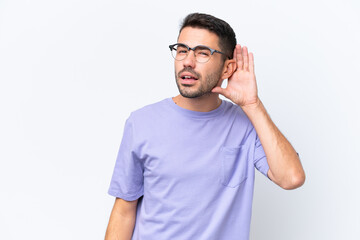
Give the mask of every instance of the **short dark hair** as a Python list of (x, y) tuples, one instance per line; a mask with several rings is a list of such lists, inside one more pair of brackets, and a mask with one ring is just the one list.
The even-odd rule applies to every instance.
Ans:
[(236, 46), (236, 36), (234, 31), (228, 23), (222, 20), (211, 15), (200, 13), (192, 13), (188, 15), (183, 21), (180, 28), (179, 35), (185, 27), (192, 27), (196, 28), (205, 29), (211, 32), (216, 34), (219, 38), (219, 46), (221, 49), (221, 51), (225, 53), (224, 60), (226, 59), (226, 56), (232, 58), (233, 56), (233, 52)]

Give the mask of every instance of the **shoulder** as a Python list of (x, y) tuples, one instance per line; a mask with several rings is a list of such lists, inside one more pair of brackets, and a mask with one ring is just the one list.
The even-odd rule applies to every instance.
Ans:
[(157, 118), (162, 115), (165, 114), (166, 110), (166, 103), (167, 99), (164, 99), (157, 102), (152, 103), (144, 106), (131, 112), (127, 120), (128, 122), (135, 123), (140, 123), (146, 121), (152, 120), (153, 121)]
[(232, 126), (233, 126), (239, 131), (244, 131), (245, 136), (248, 136), (256, 134), (254, 127), (250, 120), (246, 114), (239, 105), (238, 105), (226, 100), (223, 101), (226, 101), (226, 105), (224, 113), (225, 117), (230, 119)]
[(249, 120), (247, 116), (244, 112), (241, 107), (236, 104), (235, 104), (232, 102), (227, 100), (223, 100), (225, 103), (225, 109), (224, 113), (228, 115), (235, 116), (233, 117), (239, 118), (246, 121), (250, 121)]

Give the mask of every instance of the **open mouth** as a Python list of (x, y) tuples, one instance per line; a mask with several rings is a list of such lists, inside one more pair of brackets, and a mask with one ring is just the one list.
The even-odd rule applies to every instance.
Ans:
[(195, 77), (190, 75), (185, 75), (185, 73), (182, 77), (181, 75), (181, 84), (186, 85), (191, 85), (195, 84), (198, 79), (198, 78)]
[(181, 77), (183, 80), (198, 80), (198, 78), (188, 75), (185, 75)]
[(186, 85), (194, 85), (199, 79), (200, 75), (190, 69), (182, 69), (184, 70), (180, 71), (178, 76), (181, 84)]

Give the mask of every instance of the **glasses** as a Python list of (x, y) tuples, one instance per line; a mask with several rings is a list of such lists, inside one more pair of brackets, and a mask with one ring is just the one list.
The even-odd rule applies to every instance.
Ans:
[(211, 57), (214, 53), (218, 53), (222, 54), (226, 56), (226, 54), (217, 50), (209, 48), (209, 47), (202, 45), (195, 46), (194, 48), (191, 48), (185, 44), (179, 43), (175, 43), (177, 44), (169, 45), (172, 55), (174, 59), (180, 61), (185, 59), (188, 55), (191, 49), (192, 50), (193, 50), (195, 58), (197, 62), (204, 63), (208, 62)]

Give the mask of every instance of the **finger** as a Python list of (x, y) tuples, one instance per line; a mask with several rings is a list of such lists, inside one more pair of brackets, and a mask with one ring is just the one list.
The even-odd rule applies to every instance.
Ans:
[(249, 64), (248, 55), (248, 51), (246, 46), (244, 46), (243, 49), (242, 53), (243, 57), (243, 70), (248, 71), (249, 69)]
[(236, 57), (237, 69), (241, 70), (243, 67), (243, 59), (241, 45), (239, 44), (237, 44), (235, 49), (236, 51)]
[(249, 55), (249, 71), (253, 73), (254, 73), (254, 58), (253, 53), (250, 52)]
[(226, 97), (230, 96), (229, 95), (228, 90), (225, 89), (220, 87), (216, 87), (212, 89), (213, 94), (214, 93), (218, 93), (221, 94)]

